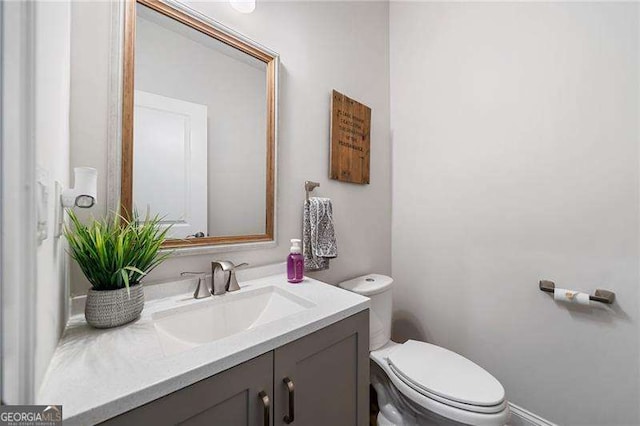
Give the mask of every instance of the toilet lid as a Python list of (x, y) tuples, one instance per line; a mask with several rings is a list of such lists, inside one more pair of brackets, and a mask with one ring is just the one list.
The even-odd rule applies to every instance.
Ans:
[(432, 394), (448, 400), (469, 405), (487, 407), (502, 404), (505, 398), (505, 392), (500, 382), (478, 365), (458, 354), (438, 346), (423, 342), (409, 340), (388, 355), (388, 362), (401, 379), (411, 385), (415, 389), (427, 395)]
[(377, 274), (368, 274), (368, 275), (357, 277), (347, 281), (338, 284), (339, 287), (365, 296), (370, 296), (381, 293), (389, 289), (393, 283), (393, 279), (388, 276)]

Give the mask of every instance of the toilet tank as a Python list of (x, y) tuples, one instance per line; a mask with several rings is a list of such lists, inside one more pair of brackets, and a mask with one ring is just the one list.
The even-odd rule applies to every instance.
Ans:
[(374, 274), (369, 274), (339, 283), (340, 287), (367, 297), (371, 298), (370, 321), (370, 351), (377, 350), (386, 344), (390, 339), (392, 307), (392, 299), (391, 284), (394, 282), (392, 278), (384, 275)]

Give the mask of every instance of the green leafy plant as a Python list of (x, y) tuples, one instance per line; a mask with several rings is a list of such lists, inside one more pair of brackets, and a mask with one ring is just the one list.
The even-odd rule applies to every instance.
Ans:
[(69, 252), (71, 256), (78, 264), (94, 290), (102, 291), (126, 288), (129, 293), (129, 287), (138, 284), (142, 278), (166, 259), (171, 253), (160, 254), (159, 250), (166, 237), (169, 228), (160, 229), (159, 225), (161, 218), (157, 215), (152, 217), (147, 213), (144, 221), (140, 221), (139, 215), (135, 211), (132, 219), (128, 220), (119, 215), (115, 214), (113, 220), (92, 221), (87, 225), (83, 224), (72, 210), (68, 211), (72, 227), (65, 226), (64, 233), (70, 248)]

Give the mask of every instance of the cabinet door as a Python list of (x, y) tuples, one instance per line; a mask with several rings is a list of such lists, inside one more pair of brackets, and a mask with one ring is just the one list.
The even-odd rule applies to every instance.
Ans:
[(368, 424), (369, 384), (369, 311), (366, 310), (275, 350), (274, 377), (274, 425), (325, 426), (364, 426)]
[[(174, 425), (178, 424), (191, 426), (202, 425), (239, 426), (270, 426), (273, 417), (271, 413), (273, 382), (273, 351), (251, 360), (154, 401), (109, 420), (103, 424), (110, 425)], [(269, 413), (266, 419), (265, 400), (259, 396), (262, 391), (269, 400)]]

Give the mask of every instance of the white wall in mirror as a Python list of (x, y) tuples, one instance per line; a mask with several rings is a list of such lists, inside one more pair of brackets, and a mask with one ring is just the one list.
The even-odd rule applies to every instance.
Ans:
[[(137, 90), (172, 99), (177, 104), (181, 102), (201, 105), (206, 108), (206, 135), (208, 142), (204, 153), (194, 151), (195, 140), (188, 141), (179, 135), (175, 136), (176, 144), (183, 144), (184, 157), (179, 155), (175, 146), (164, 152), (149, 139), (144, 154), (138, 152), (138, 140), (134, 140), (134, 207), (143, 212), (150, 204), (151, 212), (167, 216), (167, 221), (175, 224), (171, 235), (177, 239), (202, 231), (207, 236), (264, 234), (266, 221), (266, 181), (267, 87), (266, 64), (142, 5), (138, 5), (136, 21), (136, 53), (135, 86)], [(136, 128), (144, 124), (135, 118), (134, 137), (148, 132)], [(202, 164), (192, 157), (202, 155), (206, 158), (206, 168), (202, 171)], [(174, 174), (179, 182), (167, 182), (165, 187), (159, 185)], [(183, 123), (189, 126), (192, 133), (196, 123), (188, 120)], [(164, 177), (160, 176), (162, 167), (167, 167)], [(143, 168), (137, 163), (144, 155)], [(198, 218), (204, 215), (205, 224)], [(167, 137), (166, 133), (163, 137), (166, 147)], [(143, 175), (154, 168), (150, 175)], [(160, 182), (153, 182), (156, 177)]]

